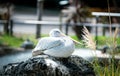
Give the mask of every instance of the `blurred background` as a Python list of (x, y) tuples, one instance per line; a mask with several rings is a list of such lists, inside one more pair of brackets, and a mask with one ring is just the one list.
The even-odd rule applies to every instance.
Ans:
[[(78, 16), (79, 14), (79, 18), (80, 18), (78, 22), (80, 23), (82, 22), (87, 23), (91, 23), (95, 24), (96, 22), (103, 23), (109, 23), (109, 18), (104, 16), (100, 17), (97, 21), (96, 16), (98, 15), (92, 15), (92, 12), (108, 12), (108, 11), (116, 13), (120, 12), (120, 8), (119, 10), (120, 4), (119, 6), (120, 1), (118, 0), (112, 0), (106, 1), (108, 0), (103, 1), (99, 0), (100, 1), (95, 0), (89, 1), (91, 0), (77, 0), (73, 1), (73, 5), (71, 2), (70, 4), (70, 0), (41, 0), (43, 1), (32, 0), (28, 1), (24, 0), (25, 1), (17, 0), (0, 0), (1, 8), (0, 14), (1, 20), (5, 20), (6, 19), (11, 20), (9, 19), (13, 20), (14, 27), (11, 27), (12, 30), (10, 31), (15, 31), (12, 33), (30, 33), (35, 34), (38, 29), (36, 29), (36, 26), (29, 24), (29, 28), (27, 30), (25, 26), (23, 26), (20, 24), (18, 23), (23, 23), (22, 20), (39, 20), (52, 21), (54, 26), (55, 27), (54, 28), (58, 28), (58, 27), (63, 30), (66, 34), (69, 32), (71, 33), (69, 34), (77, 34), (77, 32), (73, 29), (66, 26), (66, 28), (64, 27), (65, 23), (74, 21), (76, 19), (73, 19), (71, 17), (73, 16), (69, 14), (73, 14), (75, 11)], [(40, 32), (47, 34), (48, 34), (49, 30), (51, 30), (51, 28), (53, 28), (53, 26), (48, 27), (49, 29), (47, 31), (45, 30), (46, 26), (42, 26), (42, 28)], [(112, 16), (111, 18), (111, 22), (114, 23), (119, 23), (119, 21), (118, 17)], [(7, 24), (6, 27), (3, 28), (2, 24), (0, 27), (0, 31), (2, 31), (8, 28)], [(70, 6), (76, 6), (72, 9), (71, 10)], [(55, 26), (56, 25), (60, 24), (61, 22), (62, 26)], [(94, 32), (95, 31), (91, 31), (91, 29), (89, 26), (89, 30), (92, 32)], [(104, 30), (107, 28), (103, 29), (103, 34), (105, 34)], [(75, 9), (79, 10), (79, 12), (74, 10), (72, 10)], [(24, 23), (25, 24), (23, 25), (28, 25), (28, 23)], [(58, 22), (58, 24), (56, 24), (53, 22)], [(97, 33), (100, 35), (102, 35), (102, 33)], [(102, 29), (98, 29), (99, 32)], [(2, 17), (2, 16), (7, 16), (3, 18)], [(24, 30), (19, 30), (19, 29), (23, 29)], [(71, 18), (69, 20), (68, 18)], [(77, 20), (79, 19), (77, 18), (76, 18)], [(4, 22), (5, 21), (1, 22), (4, 23)], [(43, 7), (38, 7), (41, 6)], [(94, 28), (92, 29), (95, 30)], [(44, 32), (43, 30), (44, 28)], [(7, 29), (6, 31), (8, 31)], [(108, 9), (109, 8), (111, 9)], [(19, 26), (20, 25), (22, 26)], [(10, 30), (10, 27), (9, 28)]]
[[(34, 47), (38, 41), (37, 39), (42, 38), (40, 37), (48, 36), (50, 30), (54, 28), (58, 28), (64, 33), (79, 41), (82, 41), (83, 27), (84, 26), (86, 26), (89, 31), (93, 36), (97, 44), (97, 48), (103, 49), (99, 51), (105, 52), (110, 49), (109, 48), (108, 43), (112, 44), (113, 43), (109, 42), (112, 37), (113, 39), (113, 35), (116, 35), (116, 42), (118, 50), (117, 49), (116, 53), (120, 53), (120, 30), (119, 32), (118, 30), (116, 34), (115, 33), (116, 28), (120, 29), (120, 24), (119, 26), (120, 20), (120, 0), (0, 0), (0, 69), (4, 65), (9, 63), (21, 61), (25, 60), (31, 57), (31, 51)], [(84, 48), (86, 47), (81, 45), (76, 48)], [(90, 54), (86, 54), (86, 51), (83, 55), (87, 57)], [(82, 49), (81, 52), (82, 52), (86, 49)]]

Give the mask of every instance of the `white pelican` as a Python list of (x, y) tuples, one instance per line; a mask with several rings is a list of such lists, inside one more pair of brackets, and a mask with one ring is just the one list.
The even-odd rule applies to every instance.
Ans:
[[(75, 46), (73, 42), (74, 40), (69, 37), (65, 35), (58, 29), (55, 29), (51, 30), (49, 34), (51, 36), (49, 37), (45, 37), (40, 39), (36, 46), (32, 51), (32, 55), (35, 56), (36, 56), (43, 53), (44, 54), (45, 54), (56, 57), (66, 57), (70, 56), (73, 52), (75, 48)], [(76, 40), (75, 42), (77, 42)]]

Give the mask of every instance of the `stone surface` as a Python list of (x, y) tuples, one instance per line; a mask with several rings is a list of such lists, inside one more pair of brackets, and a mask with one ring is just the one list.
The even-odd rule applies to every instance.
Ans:
[(94, 70), (91, 64), (87, 61), (80, 57), (76, 56), (71, 56), (67, 58), (57, 58), (46, 55), (42, 55), (38, 56), (31, 58), (26, 61), (17, 63), (11, 63), (7, 65), (6, 64), (3, 68), (3, 71), (1, 75), (4, 76), (95, 76)]
[(28, 40), (25, 40), (21, 46), (21, 48), (28, 49), (33, 49), (34, 47), (34, 45), (32, 41), (29, 40), (31, 39), (26, 39)]

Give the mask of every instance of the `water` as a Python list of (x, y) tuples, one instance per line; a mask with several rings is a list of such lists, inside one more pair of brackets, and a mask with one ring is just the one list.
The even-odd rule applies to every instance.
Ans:
[(15, 53), (7, 55), (0, 57), (0, 68), (1, 70), (3, 66), (8, 64), (11, 63), (15, 63), (27, 60), (28, 59), (31, 57), (32, 57), (31, 50), (26, 50), (28, 51), (18, 52), (20, 53)]

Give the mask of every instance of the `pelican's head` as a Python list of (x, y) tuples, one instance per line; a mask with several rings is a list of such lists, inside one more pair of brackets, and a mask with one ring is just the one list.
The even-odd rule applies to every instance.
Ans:
[(77, 44), (81, 44), (81, 43), (67, 36), (58, 29), (52, 29), (49, 34), (50, 37), (66, 37), (70, 38), (73, 42)]
[(51, 37), (59, 37), (63, 36), (63, 33), (58, 29), (52, 29), (49, 34)]

